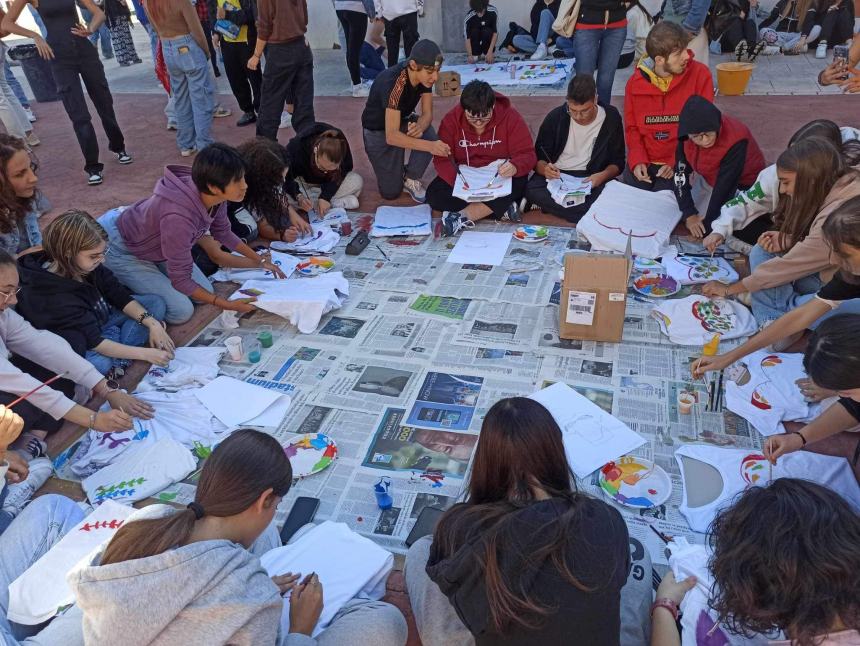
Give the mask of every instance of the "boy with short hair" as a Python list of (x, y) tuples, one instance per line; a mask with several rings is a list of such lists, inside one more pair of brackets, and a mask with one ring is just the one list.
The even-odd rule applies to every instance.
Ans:
[(678, 24), (664, 21), (654, 26), (646, 38), (646, 51), (648, 58), (641, 61), (626, 85), (624, 104), (625, 137), (628, 151), (628, 165), (624, 173), (624, 183), (646, 190), (673, 190), (673, 169), (678, 139), (678, 123), (681, 110), (691, 95), (699, 95), (712, 102), (714, 97), (713, 79), (708, 67), (694, 60), (692, 51), (686, 49), (691, 36)]
[[(380, 194), (384, 200), (397, 199), (404, 189), (419, 203), (425, 202), (425, 191), (420, 180), (434, 155), (447, 156), (451, 153), (449, 146), (438, 139), (432, 125), (432, 88), (437, 79), (443, 58), (439, 46), (431, 40), (420, 40), (412, 49), (410, 59), (380, 73), (373, 82), (362, 116), (364, 148), (375, 173)], [(406, 149), (411, 151), (408, 163), (404, 166)], [(420, 116), (413, 112), (420, 102)]]
[(467, 13), (464, 22), (465, 47), (469, 64), (473, 64), (478, 59), (483, 56), (488, 64), (493, 64), (497, 37), (497, 10), (493, 5), (489, 4), (489, 0), (469, 0), (470, 9)]

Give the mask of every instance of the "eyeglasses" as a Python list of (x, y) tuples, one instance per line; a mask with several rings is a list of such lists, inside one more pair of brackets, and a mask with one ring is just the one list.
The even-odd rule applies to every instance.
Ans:
[(493, 109), (489, 109), (491, 110), (483, 115), (477, 115), (472, 113), (468, 111), (465, 111), (466, 120), (472, 123), (485, 123), (490, 121), (493, 115)]
[(586, 118), (592, 114), (596, 107), (596, 104), (593, 104), (587, 108), (580, 110), (572, 110), (568, 102), (565, 106), (568, 115), (575, 119), (580, 118)]
[(0, 292), (0, 296), (2, 296), (4, 304), (8, 303), (9, 299), (18, 294), (22, 289), (22, 287), (18, 287), (11, 292)]
[(708, 132), (701, 133), (692, 133), (687, 136), (692, 140), (696, 140), (703, 141), (707, 140), (712, 137), (716, 133)]

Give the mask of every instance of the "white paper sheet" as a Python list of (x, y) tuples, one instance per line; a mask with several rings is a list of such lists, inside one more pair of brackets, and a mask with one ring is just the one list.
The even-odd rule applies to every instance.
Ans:
[(195, 392), (196, 396), (211, 413), (226, 425), (230, 427), (238, 426), (260, 416), (282, 396), (279, 392), (244, 382), (234, 378), (225, 376), (220, 376)]
[(282, 251), (297, 253), (325, 253), (330, 251), (340, 242), (340, 235), (332, 230), (328, 223), (311, 223), (312, 233), (303, 235), (295, 241), (291, 243), (279, 241), (275, 241), (270, 244), (270, 248)]
[[(464, 165), (459, 165), (459, 173), (456, 174), (455, 183), (452, 195), (468, 202), (481, 202), (490, 200), (500, 197), (510, 195), (512, 191), (512, 181), (510, 177), (504, 178), (497, 175), (497, 170), (506, 160), (499, 159), (483, 167), (471, 167)], [(468, 187), (464, 183), (464, 177)]]
[(291, 398), (287, 395), (282, 395), (262, 413), (256, 417), (245, 421), (241, 424), (248, 426), (271, 427), (278, 427), (281, 423), (289, 410), (291, 403)]
[(551, 179), (547, 181), (547, 186), (551, 196), (554, 201), (564, 207), (574, 206), (583, 203), (586, 196), (591, 195), (591, 183), (584, 181), (587, 178), (580, 178), (562, 174), (561, 178), (557, 179)]
[(447, 258), (447, 262), (461, 264), (501, 265), (513, 237), (508, 233), (499, 233), (467, 231), (461, 234), (459, 239)]
[[(241, 282), (252, 279), (261, 280), (277, 280), (271, 272), (261, 268), (246, 269), (228, 268), (221, 268), (210, 277), (214, 282), (223, 281), (232, 281)], [(271, 251), (271, 256), (272, 262), (282, 270), (286, 278), (289, 278), (293, 273), (298, 265), (302, 260), (283, 252), (275, 251)], [(234, 252), (233, 255), (243, 257), (239, 254)]]
[(411, 207), (401, 207), (381, 206), (377, 209), (370, 235), (374, 237), (380, 237), (402, 235), (431, 235), (431, 227), (432, 209), (428, 204)]
[(569, 464), (577, 477), (584, 478), (595, 470), (644, 444), (645, 440), (625, 424), (599, 407), (564, 383), (558, 382), (529, 396), (541, 404), (550, 412), (562, 431), (565, 450)]
[(490, 64), (484, 63), (456, 65), (444, 65), (444, 71), (455, 71), (459, 73), (461, 78), (460, 84), (463, 88), (470, 80), (483, 80), (494, 87), (503, 86), (550, 85), (563, 83), (573, 71), (574, 67), (574, 58), (533, 61), (516, 61), (513, 76), (510, 72), (510, 63), (506, 61)]
[(316, 223), (324, 223), (331, 226), (343, 223), (349, 221), (349, 217), (345, 209), (341, 208), (332, 208), (322, 217), (318, 214), (316, 210), (311, 210), (308, 214), (309, 222), (313, 224)]

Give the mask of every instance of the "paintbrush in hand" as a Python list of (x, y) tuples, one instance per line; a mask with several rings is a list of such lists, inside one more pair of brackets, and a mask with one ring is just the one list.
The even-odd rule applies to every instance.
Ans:
[(500, 168), (511, 161), (508, 157), (503, 163), (498, 166), (496, 171), (494, 175), (489, 182), (487, 186), (487, 188), (491, 187), (493, 183), (499, 176)]
[(30, 396), (42, 388), (49, 385), (68, 374), (67, 370), (45, 381), (35, 388), (15, 400), (6, 406), (8, 410), (22, 401), (26, 400)]
[(452, 154), (448, 154), (448, 158), (455, 170), (457, 175), (460, 177), (463, 183), (463, 187), (468, 190), (470, 188), (468, 183), (466, 179), (460, 170), (458, 165), (455, 160)]

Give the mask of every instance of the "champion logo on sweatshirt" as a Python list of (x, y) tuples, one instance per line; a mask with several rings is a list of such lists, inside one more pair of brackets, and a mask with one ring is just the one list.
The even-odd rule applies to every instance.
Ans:
[(489, 140), (485, 141), (478, 141), (472, 142), (465, 138), (461, 139), (458, 143), (459, 147), (466, 148), (473, 147), (471, 148), (480, 147), (490, 148), (498, 144), (502, 144), (502, 140), (493, 137)]

